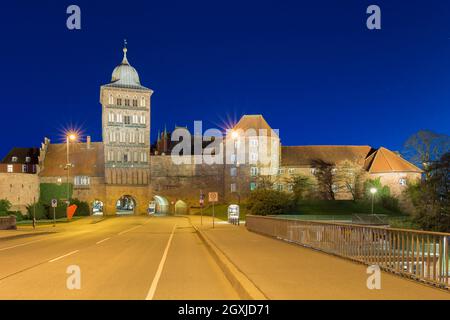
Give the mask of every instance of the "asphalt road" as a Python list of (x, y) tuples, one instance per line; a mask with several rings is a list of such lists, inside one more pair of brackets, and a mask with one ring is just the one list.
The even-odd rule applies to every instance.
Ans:
[[(238, 299), (237, 295), (203, 244), (186, 218), (178, 217), (154, 218), (129, 216), (108, 219), (95, 223), (90, 219), (84, 219), (65, 226), (56, 226), (56, 233), (8, 240), (0, 240), (0, 299)], [(74, 270), (79, 269), (80, 289), (68, 289), (66, 280), (75, 278)]]

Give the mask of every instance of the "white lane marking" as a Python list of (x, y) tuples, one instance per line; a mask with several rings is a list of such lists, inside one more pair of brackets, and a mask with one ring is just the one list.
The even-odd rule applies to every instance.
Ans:
[(49, 263), (54, 262), (63, 258), (69, 256), (78, 252), (80, 251), (78, 250), (74, 250), (76, 251), (69, 252), (69, 253), (53, 259), (48, 261), (51, 262)]
[(120, 235), (121, 235), (128, 232), (133, 230), (142, 226), (143, 225), (138, 225), (140, 226), (136, 226), (132, 228), (126, 230), (119, 233), (117, 234)]
[(150, 288), (146, 297), (146, 300), (153, 300), (154, 295), (164, 266), (171, 243), (176, 227), (176, 225), (173, 226), (172, 232), (167, 243), (166, 247), (159, 265), (157, 271), (153, 280)]
[(15, 248), (18, 247), (24, 246), (30, 244), (46, 240), (48, 239), (39, 239), (41, 240), (37, 240), (24, 243), (8, 247), (4, 248), (0, 248), (0, 251), (2, 251)]
[(95, 243), (98, 244), (99, 244), (106, 241), (110, 239), (110, 237), (106, 238)]

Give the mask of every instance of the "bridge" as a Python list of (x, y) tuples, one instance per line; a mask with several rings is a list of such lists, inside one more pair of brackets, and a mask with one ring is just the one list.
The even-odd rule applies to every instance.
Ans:
[[(356, 227), (308, 222), (294, 226), (288, 221), (281, 222), (262, 217), (248, 217), (247, 225), (235, 226), (216, 220), (213, 229), (211, 217), (171, 217), (123, 216), (110, 218), (86, 218), (71, 223), (37, 227), (37, 231), (25, 230), (0, 232), (0, 299), (243, 299), (450, 299), (450, 291), (438, 287), (446, 278), (442, 256), (447, 255), (444, 242), (430, 245), (422, 252), (422, 239), (409, 237), (417, 246), (401, 253), (397, 247), (387, 245), (392, 237), (375, 228), (378, 238), (368, 231), (358, 232)], [(369, 289), (367, 285), (367, 265), (378, 262), (381, 268), (381, 289)], [(391, 252), (391, 258), (381, 259), (381, 252)], [(73, 281), (79, 281), (79, 287), (70, 287)], [(344, 240), (336, 241), (338, 235), (344, 235)], [(359, 246), (355, 239), (365, 239)], [(417, 251), (421, 262), (417, 265)], [(403, 249), (407, 242), (404, 236)], [(74, 280), (75, 273), (80, 277)]]

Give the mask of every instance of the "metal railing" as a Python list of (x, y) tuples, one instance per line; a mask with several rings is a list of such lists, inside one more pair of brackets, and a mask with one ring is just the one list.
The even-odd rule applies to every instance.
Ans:
[(248, 230), (291, 242), (369, 265), (378, 265), (383, 270), (407, 276), (413, 279), (433, 284), (446, 289), (450, 289), (449, 254), (450, 233), (429, 232), (339, 223), (334, 223), (315, 221), (307, 221), (270, 217), (246, 215), (246, 226)]

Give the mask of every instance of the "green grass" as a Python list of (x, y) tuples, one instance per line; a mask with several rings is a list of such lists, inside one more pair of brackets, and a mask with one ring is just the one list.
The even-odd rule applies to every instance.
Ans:
[[(72, 220), (68, 220), (67, 218), (62, 218), (56, 219), (56, 223), (68, 223), (84, 218), (82, 217), (73, 217)], [(53, 224), (53, 219), (40, 219), (42, 220), (37, 220), (36, 224), (38, 225), (42, 225)], [(20, 221), (17, 221), (16, 224), (22, 226), (32, 225), (32, 220), (24, 220)]]
[[(298, 205), (296, 209), (292, 212), (288, 212), (287, 214), (322, 215), (333, 215), (331, 216), (340, 215), (365, 214), (371, 214), (371, 201), (362, 201), (340, 200), (331, 201), (325, 200), (302, 200)], [(385, 208), (378, 204), (374, 204), (374, 213), (377, 214), (397, 215), (402, 215), (402, 213), (397, 211), (393, 211)]]

